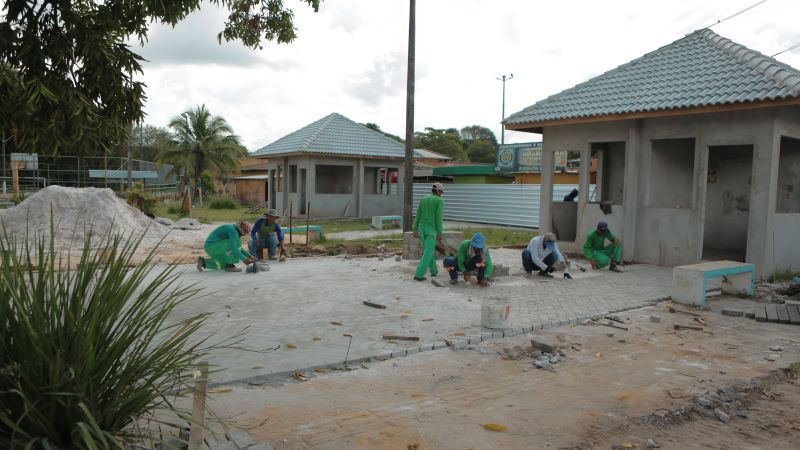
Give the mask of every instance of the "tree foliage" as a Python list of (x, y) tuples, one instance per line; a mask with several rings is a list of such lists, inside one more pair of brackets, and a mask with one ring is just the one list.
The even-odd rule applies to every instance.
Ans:
[(376, 131), (398, 142), (404, 143), (404, 139), (396, 135), (383, 131), (380, 127), (380, 126), (374, 123), (368, 123), (364, 124), (361, 124), (368, 128), (372, 130)]
[[(103, 153), (126, 140), (131, 124), (143, 119), (144, 84), (133, 77), (142, 72), (142, 58), (125, 43), (132, 37), (144, 44), (151, 23), (174, 25), (200, 7), (200, 0), (39, 0), (5, 0), (3, 8), (5, 16), (0, 26), (0, 127), (13, 135), (19, 151), (52, 154), (94, 154)], [(296, 38), (292, 11), (284, 6), (282, 0), (210, 0), (228, 8), (230, 13), (218, 40), (240, 40), (249, 48), (259, 48), (263, 40), (287, 44)], [(299, 0), (317, 10), (320, 0)]]
[(185, 178), (197, 179), (206, 170), (218, 175), (225, 175), (234, 171), (238, 166), (238, 159), (247, 154), (246, 149), (240, 144), (239, 139), (225, 119), (219, 116), (214, 116), (202, 105), (172, 118), (169, 124), (171, 135), (170, 141), (162, 148), (158, 159), (162, 162), (175, 165), (183, 169)]
[(425, 149), (439, 153), (459, 161), (470, 161), (463, 147), (460, 135), (458, 130), (454, 128), (444, 129), (438, 129), (426, 127), (424, 132), (414, 132), (414, 142), (415, 148)]
[(488, 141), (483, 140), (479, 140), (469, 144), (466, 150), (468, 157), (471, 162), (486, 163), (495, 163), (497, 146)]
[(460, 131), (462, 141), (468, 146), (477, 141), (485, 141), (497, 146), (497, 141), (493, 132), (488, 128), (478, 125), (472, 125), (462, 128)]

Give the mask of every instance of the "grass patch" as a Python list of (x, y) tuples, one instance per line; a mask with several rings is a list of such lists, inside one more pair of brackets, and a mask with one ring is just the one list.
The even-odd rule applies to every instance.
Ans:
[(207, 205), (208, 209), (223, 210), (233, 210), (242, 208), (240, 204), (234, 199), (229, 197), (212, 197), (207, 200)]
[(791, 281), (796, 274), (792, 271), (787, 269), (788, 270), (776, 270), (773, 276), (773, 282), (778, 282)]
[[(312, 220), (309, 224), (322, 226), (323, 232), (324, 233), (358, 231), (370, 230), (371, 220), (369, 217), (364, 219), (347, 219), (325, 220)], [(298, 220), (298, 225), (305, 225), (305, 221), (301, 220)]]
[[(232, 223), (242, 220), (253, 223), (262, 213), (245, 214), (243, 207), (237, 207), (237, 209), (215, 209), (194, 207), (192, 210), (192, 217), (197, 219), (204, 223)], [(180, 204), (176, 202), (159, 203), (154, 209), (154, 216), (169, 218), (173, 220), (177, 220), (183, 217), (180, 211)]]
[(524, 230), (505, 228), (481, 227), (469, 227), (465, 228), (459, 228), (451, 231), (460, 231), (464, 233), (465, 239), (469, 239), (474, 233), (479, 232), (483, 233), (489, 246), (495, 247), (500, 246), (527, 245), (532, 238), (538, 234), (537, 230)]
[(368, 253), (377, 251), (377, 247), (383, 245), (386, 250), (398, 250), (402, 248), (403, 240), (402, 234), (392, 234), (371, 238), (366, 238), (350, 240), (334, 239), (323, 238), (322, 240), (313, 242), (313, 245), (319, 245), (331, 250), (338, 250), (341, 252), (346, 252), (358, 254), (361, 253)]
[(796, 362), (789, 365), (789, 372), (792, 373), (795, 377), (800, 376), (800, 362)]

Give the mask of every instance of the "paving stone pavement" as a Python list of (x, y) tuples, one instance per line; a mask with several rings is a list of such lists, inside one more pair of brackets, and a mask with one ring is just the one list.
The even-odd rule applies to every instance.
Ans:
[[(472, 287), (461, 281), (455, 286), (447, 285), (447, 273), (443, 271), (436, 278), (447, 287), (438, 288), (427, 282), (411, 281), (415, 262), (404, 261), (333, 257), (293, 259), (285, 263), (272, 263), (270, 271), (256, 274), (211, 272), (199, 273), (183, 265), (182, 283), (198, 283), (206, 294), (181, 306), (173, 315), (174, 320), (202, 313), (210, 313), (209, 321), (199, 335), (217, 341), (241, 333), (242, 342), (235, 348), (214, 350), (208, 360), (222, 370), (212, 375), (212, 382), (223, 383), (262, 378), (273, 374), (352, 361), (370, 357), (387, 358), (446, 347), (445, 337), (458, 348), (476, 342), (565, 324), (596, 315), (644, 306), (669, 295), (672, 269), (646, 265), (626, 266), (622, 275), (603, 271), (573, 272), (575, 280), (522, 278), (519, 250), (497, 249), (493, 251), (493, 260), (511, 267), (512, 277), (499, 277), (491, 288)], [(510, 304), (510, 328), (503, 330), (481, 328), (481, 303), (499, 297), (508, 299)], [(383, 333), (419, 336), (419, 342), (383, 340)], [(386, 305), (387, 309), (376, 309), (361, 304), (366, 300)], [(258, 352), (277, 347), (272, 352)]]

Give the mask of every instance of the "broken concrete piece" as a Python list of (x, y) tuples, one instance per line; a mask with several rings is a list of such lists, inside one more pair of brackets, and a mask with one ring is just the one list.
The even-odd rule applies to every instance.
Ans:
[(771, 349), (769, 350), (778, 352), (783, 351), (784, 347), (779, 345), (773, 345), (768, 348)]
[(443, 287), (443, 286), (439, 281), (435, 279), (431, 279), (431, 282), (434, 286), (439, 287)]
[(650, 317), (650, 321), (653, 322), (657, 323), (661, 322), (661, 318), (660, 316), (652, 315)]
[(764, 358), (769, 361), (776, 361), (781, 357), (777, 354), (766, 354)]
[(200, 222), (196, 219), (187, 218), (183, 218), (174, 223), (170, 228), (174, 229), (187, 230), (200, 230), (201, 226)]
[(162, 225), (169, 227), (171, 227), (175, 222), (170, 219), (161, 217), (155, 217), (153, 220)]
[(531, 341), (531, 346), (536, 350), (540, 350), (544, 353), (553, 353), (560, 347), (558, 343), (548, 337), (542, 336), (535, 336)]
[(656, 444), (653, 440), (654, 439), (647, 439), (645, 446), (647, 448), (660, 448), (660, 446)]
[(728, 308), (724, 308), (721, 313), (723, 315), (735, 317), (743, 317), (744, 315), (744, 311), (740, 309)]
[(724, 412), (718, 409), (715, 409), (714, 412), (718, 419), (723, 422), (726, 423), (730, 420), (730, 416)]
[(704, 397), (697, 397), (695, 401), (699, 405), (704, 407), (709, 408), (713, 406), (713, 402), (710, 400)]
[(395, 256), (395, 261), (400, 262), (402, 259), (402, 257), (398, 255), (399, 256)]

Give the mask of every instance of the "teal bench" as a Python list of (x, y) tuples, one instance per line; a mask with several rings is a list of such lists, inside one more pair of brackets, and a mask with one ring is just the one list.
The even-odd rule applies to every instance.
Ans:
[(402, 217), (398, 215), (389, 215), (387, 216), (373, 216), (372, 219), (371, 227), (375, 229), (379, 230), (383, 229), (384, 223), (387, 222), (398, 222), (402, 229)]

